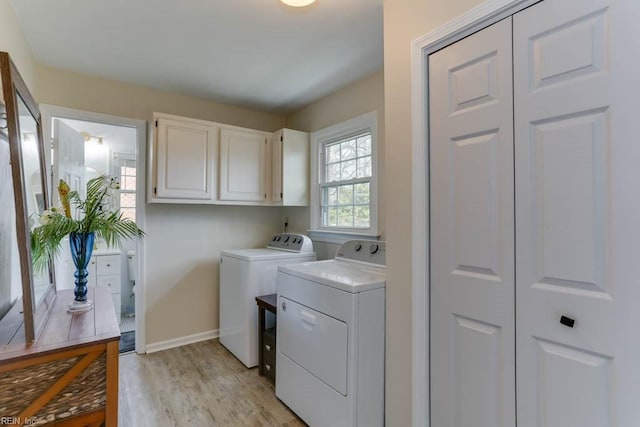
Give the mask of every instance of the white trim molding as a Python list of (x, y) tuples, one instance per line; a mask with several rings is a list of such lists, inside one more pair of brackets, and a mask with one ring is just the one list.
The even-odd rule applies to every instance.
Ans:
[[(146, 147), (147, 123), (142, 120), (104, 114), (45, 104), (39, 104), (42, 116), (43, 132), (45, 142), (51, 142), (52, 134), (52, 118), (63, 118), (95, 122), (105, 124), (136, 128), (136, 169), (139, 177), (146, 177)], [(138, 268), (138, 280), (136, 284), (135, 310), (136, 314), (135, 321), (136, 338), (135, 347), (138, 354), (145, 354), (145, 323), (146, 315), (145, 291), (146, 287), (145, 252), (145, 238), (138, 241), (136, 253)], [(141, 229), (145, 229), (146, 214), (145, 179), (138, 179), (136, 186), (137, 199), (136, 204), (136, 223)], [(47, 167), (51, 167), (51, 150), (46, 150)]]
[(219, 338), (219, 329), (215, 329), (182, 337), (146, 344), (146, 350), (147, 354), (153, 353), (169, 349), (183, 346), (213, 339)]
[(336, 231), (322, 230), (311, 230), (307, 230), (307, 235), (314, 241), (336, 244), (342, 244), (350, 240), (379, 240), (381, 236), (378, 234)]
[[(377, 111), (372, 111), (311, 133), (310, 137), (311, 145), (311, 160), (310, 174), (311, 178), (310, 189), (310, 224), (315, 233), (341, 233), (347, 236), (354, 234), (367, 235), (378, 235), (378, 159), (377, 152), (378, 148), (377, 127)], [(372, 175), (370, 181), (370, 228), (366, 229), (350, 228), (321, 227), (320, 214), (320, 176), (319, 163), (324, 143), (335, 141), (365, 131), (371, 132), (372, 150)]]
[(542, 0), (487, 0), (457, 18), (414, 40), (411, 47), (412, 55), (412, 80), (411, 84), (412, 104), (412, 252), (412, 427), (429, 426), (429, 324), (429, 238), (429, 132), (428, 55), (460, 40), (465, 37)]

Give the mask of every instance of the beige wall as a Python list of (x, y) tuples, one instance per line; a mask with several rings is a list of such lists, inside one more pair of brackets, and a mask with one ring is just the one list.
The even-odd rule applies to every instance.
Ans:
[(312, 132), (329, 126), (370, 111), (378, 110), (379, 131), (382, 137), (384, 136), (384, 71), (380, 71), (364, 78), (311, 104), (306, 106), (286, 117), (286, 126), (290, 128)]
[(164, 205), (148, 205), (146, 230), (148, 234), (146, 258), (146, 300), (147, 310), (146, 325), (146, 343), (154, 343), (217, 329), (219, 322), (218, 300), (219, 292), (219, 254), (222, 249), (263, 247), (273, 233), (280, 231), (282, 220), (282, 208), (270, 207)]
[[(368, 76), (293, 113), (286, 118), (286, 127), (293, 129), (312, 132), (349, 119), (371, 111), (377, 111), (378, 134), (378, 155), (379, 185), (380, 191), (384, 183), (385, 131), (384, 94), (384, 72), (381, 70), (375, 74)], [(304, 232), (309, 228), (310, 218), (309, 208), (287, 208), (286, 212), (290, 219), (291, 231)], [(336, 245), (324, 245), (316, 242), (318, 255), (323, 258), (332, 258), (337, 249)], [(384, 192), (379, 191), (379, 204), (378, 208), (379, 222), (379, 232), (384, 235)]]
[(20, 74), (34, 96), (35, 76), (35, 64), (31, 50), (25, 38), (23, 31), (19, 24), (10, 0), (0, 0), (0, 51), (5, 51), (9, 53)]
[(411, 242), (412, 235), (411, 221), (411, 41), (431, 31), (480, 3), (482, 0), (386, 0), (384, 4), (384, 48), (386, 147), (385, 169), (386, 177), (384, 189), (386, 202), (387, 270), (387, 329), (386, 406), (387, 426), (407, 426), (411, 424)]
[(202, 99), (170, 93), (96, 77), (38, 65), (37, 70), (37, 98), (40, 103), (51, 104), (84, 110), (145, 120), (151, 120), (153, 112), (160, 112), (213, 121), (268, 131), (274, 131), (284, 126), (283, 116), (217, 103)]
[[(150, 344), (218, 329), (218, 277), (219, 253), (222, 249), (263, 246), (272, 233), (280, 231), (283, 217), (282, 208), (262, 207), (169, 205), (147, 204), (146, 241), (146, 343)], [(39, 66), (37, 70), (37, 100), (42, 103), (150, 121), (154, 111), (210, 120), (269, 131), (283, 127), (285, 117), (216, 103), (200, 99), (173, 94), (47, 67)]]

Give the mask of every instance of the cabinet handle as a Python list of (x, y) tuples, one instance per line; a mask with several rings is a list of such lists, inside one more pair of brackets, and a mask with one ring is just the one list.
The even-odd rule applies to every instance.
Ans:
[(271, 366), (269, 364), (265, 364), (265, 368), (268, 372), (269, 371), (271, 370)]
[(265, 344), (265, 348), (267, 351), (271, 351), (271, 346), (267, 344), (266, 346)]

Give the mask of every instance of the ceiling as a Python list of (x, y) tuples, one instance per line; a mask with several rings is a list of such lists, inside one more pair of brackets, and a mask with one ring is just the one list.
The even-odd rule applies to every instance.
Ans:
[(118, 153), (135, 154), (137, 141), (136, 130), (135, 128), (105, 124), (87, 121), (68, 119), (65, 118), (61, 120), (79, 133), (85, 132), (92, 136), (103, 138), (103, 144), (113, 153)]
[(380, 69), (383, 63), (382, 0), (318, 0), (316, 4), (302, 9), (285, 6), (277, 0), (48, 0), (11, 0), (37, 62), (60, 68), (167, 91), (283, 114), (293, 111)]

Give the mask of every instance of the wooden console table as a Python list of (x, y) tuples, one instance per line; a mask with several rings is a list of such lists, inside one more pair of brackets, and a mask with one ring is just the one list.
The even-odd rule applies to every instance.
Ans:
[(107, 427), (116, 426), (118, 419), (118, 357), (120, 333), (110, 292), (105, 288), (89, 288), (88, 297), (95, 302), (95, 307), (86, 313), (74, 314), (66, 313), (67, 306), (73, 299), (73, 290), (58, 291), (51, 314), (40, 336), (32, 344), (10, 343), (0, 349), (0, 417), (3, 424), (16, 425), (40, 425), (52, 423), (59, 426), (98, 426), (104, 423)]
[(259, 312), (259, 376), (265, 376), (273, 383), (275, 383), (276, 367), (276, 326), (267, 329), (266, 320), (266, 310), (277, 315), (277, 294), (271, 294), (269, 295), (259, 296), (255, 298), (258, 306)]

